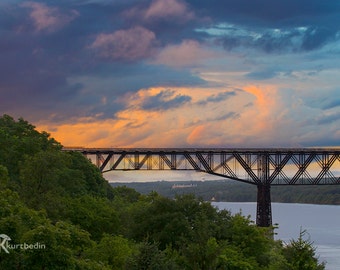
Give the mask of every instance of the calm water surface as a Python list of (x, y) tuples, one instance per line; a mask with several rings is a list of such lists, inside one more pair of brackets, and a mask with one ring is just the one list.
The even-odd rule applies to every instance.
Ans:
[[(299, 237), (300, 229), (306, 230), (317, 249), (316, 251), (319, 257), (320, 261), (327, 261), (326, 268), (328, 270), (340, 270), (340, 206), (328, 205), (295, 204), (277, 203), (272, 203), (272, 214), (273, 224), (277, 223), (279, 227), (276, 231), (277, 234), (275, 238), (288, 242), (292, 239), (296, 239)], [(256, 216), (256, 203), (243, 203), (217, 202), (212, 204), (216, 206), (220, 209), (225, 209), (229, 210), (233, 213), (238, 213), (241, 211), (243, 215), (247, 216), (250, 215), (252, 220), (255, 220)]]

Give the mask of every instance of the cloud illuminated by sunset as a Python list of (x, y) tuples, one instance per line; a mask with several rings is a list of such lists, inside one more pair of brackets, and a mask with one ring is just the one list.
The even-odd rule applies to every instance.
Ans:
[(0, 41), (0, 95), (0, 114), (9, 114), (16, 118), (23, 117), (41, 130), (46, 130), (64, 145), (92, 147), (226, 147), (316, 146), (340, 145), (340, 98), (339, 56), (340, 52), (339, 7), (335, 1), (264, 1), (260, 8), (257, 1), (204, 1), (180, 0), (114, 1), (99, 0), (83, 1), (4, 1), (0, 2), (2, 37)]

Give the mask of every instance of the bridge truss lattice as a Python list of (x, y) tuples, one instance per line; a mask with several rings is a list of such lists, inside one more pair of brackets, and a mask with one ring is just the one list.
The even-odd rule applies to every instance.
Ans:
[(82, 153), (92, 160), (103, 173), (114, 170), (120, 170), (124, 171), (131, 170), (193, 170), (231, 179), (251, 184), (256, 185), (258, 189), (257, 200), (257, 214), (256, 221), (259, 226), (270, 226), (272, 222), (270, 191), (270, 187), (276, 185), (336, 185), (340, 184), (340, 148), (303, 148), (293, 149), (289, 148), (277, 149), (178, 149), (171, 148), (159, 149), (148, 148), (120, 149), (85, 148), (70, 149), (64, 148), (68, 151), (78, 151)]

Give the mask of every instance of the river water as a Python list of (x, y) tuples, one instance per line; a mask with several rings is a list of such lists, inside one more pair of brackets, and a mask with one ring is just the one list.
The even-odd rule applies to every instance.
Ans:
[[(320, 261), (326, 261), (326, 270), (340, 270), (340, 206), (336, 205), (322, 205), (302, 204), (272, 203), (272, 216), (273, 224), (278, 224), (278, 228), (274, 231), (278, 234), (274, 237), (288, 243), (292, 239), (298, 239), (301, 229), (306, 230), (314, 246)], [(221, 209), (226, 209), (235, 214), (241, 211), (244, 216), (250, 215), (252, 220), (256, 220), (256, 203), (243, 203), (221, 202), (211, 203)]]

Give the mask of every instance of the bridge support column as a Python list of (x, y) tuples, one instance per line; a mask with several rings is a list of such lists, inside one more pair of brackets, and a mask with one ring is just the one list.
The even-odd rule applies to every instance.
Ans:
[(257, 226), (262, 227), (268, 227), (272, 225), (272, 217), (271, 206), (270, 185), (268, 184), (259, 184), (261, 185), (257, 185), (257, 209), (256, 222)]

